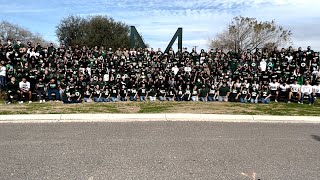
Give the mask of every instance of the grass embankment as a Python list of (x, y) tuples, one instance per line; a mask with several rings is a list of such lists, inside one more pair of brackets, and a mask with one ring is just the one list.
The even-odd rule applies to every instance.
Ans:
[(320, 105), (318, 104), (311, 106), (307, 104), (298, 104), (294, 103), (288, 104), (284, 103), (258, 104), (244, 104), (238, 103), (202, 102), (131, 102), (101, 103), (64, 104), (57, 102), (47, 102), (43, 104), (38, 103), (26, 104), (16, 104), (6, 105), (1, 102), (0, 109), (0, 115), (11, 114), (52, 114), (97, 113), (189, 113), (212, 114), (228, 114), (251, 115), (281, 115), (304, 116), (320, 116)]

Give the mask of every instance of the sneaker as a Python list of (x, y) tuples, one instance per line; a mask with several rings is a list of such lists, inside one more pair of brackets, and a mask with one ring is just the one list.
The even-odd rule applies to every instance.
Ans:
[(308, 104), (311, 105), (311, 103)]
[(31, 102), (33, 101), (29, 101), (29, 104), (33, 103)]
[(19, 101), (19, 104), (23, 104), (23, 101)]
[(44, 101), (40, 100), (40, 104), (41, 103)]
[(6, 102), (7, 105), (8, 103), (8, 105), (12, 103), (10, 102)]
[(55, 102), (60, 102), (57, 100), (55, 100)]
[(44, 103), (47, 101), (43, 100), (41, 101)]
[(298, 101), (298, 105), (299, 104), (302, 102)]
[(289, 100), (288, 103), (291, 103)]
[(302, 101), (301, 104), (304, 104)]
[(276, 99), (275, 102), (278, 102)]

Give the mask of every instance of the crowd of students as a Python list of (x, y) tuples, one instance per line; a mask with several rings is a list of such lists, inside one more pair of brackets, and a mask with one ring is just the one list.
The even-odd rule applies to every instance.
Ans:
[(196, 52), (193, 48), (190, 52), (185, 49), (175, 52), (171, 49), (167, 52), (151, 49), (107, 49), (102, 46), (89, 47), (76, 45), (67, 47), (63, 44), (56, 48), (52, 44), (48, 47), (43, 47), (39, 44), (33, 44), (29, 42), (25, 45), (18, 40), (14, 41), (9, 40), (6, 44), (0, 45), (0, 89), (7, 92), (6, 104), (10, 104), (15, 100), (20, 103), (38, 101), (42, 103), (46, 101), (62, 101), (66, 103), (98, 102), (133, 101), (226, 101), (248, 103), (270, 103), (271, 100), (276, 102), (280, 101), (304, 103), (307, 98), (309, 104), (313, 104), (320, 93), (319, 53), (313, 51), (309, 46), (305, 51), (300, 48), (294, 50), (291, 46), (287, 49), (256, 49), (252, 51), (234, 52), (225, 52), (220, 49)]

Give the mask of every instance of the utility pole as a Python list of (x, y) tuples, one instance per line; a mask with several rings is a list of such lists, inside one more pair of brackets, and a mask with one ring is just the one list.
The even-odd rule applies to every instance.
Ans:
[(199, 46), (193, 46), (193, 47), (195, 50), (196, 53), (197, 51), (196, 52), (197, 47)]

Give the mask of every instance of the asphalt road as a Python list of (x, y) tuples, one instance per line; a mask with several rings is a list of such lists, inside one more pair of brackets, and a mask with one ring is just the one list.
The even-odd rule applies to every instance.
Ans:
[(248, 180), (252, 179), (271, 180), (299, 180), (320, 179), (320, 124), (281, 124), (247, 123), (183, 122), (137, 122), (135, 123), (65, 123), (43, 124), (0, 124), (0, 179), (14, 179), (33, 180), (42, 179), (91, 180), (102, 179), (187, 179)]

